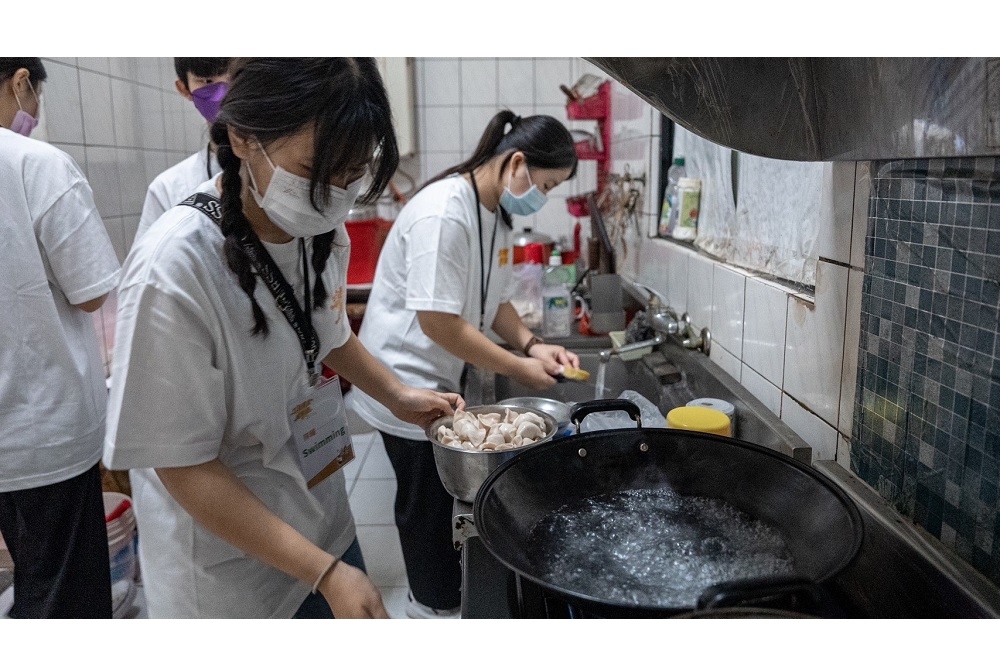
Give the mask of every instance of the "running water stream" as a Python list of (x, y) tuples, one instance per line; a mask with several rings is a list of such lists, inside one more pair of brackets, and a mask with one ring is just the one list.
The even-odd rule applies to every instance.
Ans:
[(776, 530), (718, 499), (681, 495), (667, 488), (607, 494), (572, 503), (541, 519), (530, 531), (528, 547), (542, 576), (553, 585), (615, 603), (678, 608), (694, 607), (700, 593), (711, 585), (732, 580), (794, 573), (792, 558), (784, 540)]
[(605, 381), (606, 377), (607, 361), (602, 359), (599, 363), (595, 383), (595, 399), (598, 400), (605, 398)]

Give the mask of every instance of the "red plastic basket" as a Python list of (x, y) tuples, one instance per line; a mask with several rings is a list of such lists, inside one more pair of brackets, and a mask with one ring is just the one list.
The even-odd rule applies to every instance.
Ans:
[(573, 197), (568, 197), (566, 201), (568, 212), (575, 217), (588, 217), (590, 214), (588, 200), (588, 196), (594, 193), (585, 193), (585, 194)]
[(599, 88), (597, 94), (591, 96), (580, 100), (568, 102), (566, 105), (567, 117), (571, 120), (594, 120), (606, 118), (608, 113), (610, 82), (605, 81)]
[(595, 150), (593, 143), (588, 141), (579, 141), (574, 144), (575, 151), (579, 160), (603, 160), (606, 156), (604, 152), (602, 151)]

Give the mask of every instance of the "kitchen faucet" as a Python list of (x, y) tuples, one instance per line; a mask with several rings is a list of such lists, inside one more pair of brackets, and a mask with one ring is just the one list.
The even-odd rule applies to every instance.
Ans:
[(645, 285), (630, 280), (623, 277), (622, 286), (637, 302), (646, 304), (645, 310), (649, 326), (656, 332), (653, 339), (628, 344), (615, 349), (602, 351), (599, 356), (604, 363), (612, 356), (635, 351), (651, 346), (657, 346), (665, 342), (669, 335), (681, 335), (683, 347), (687, 349), (700, 350), (708, 356), (711, 346), (711, 335), (707, 326), (698, 333), (693, 327), (688, 312), (679, 317), (676, 310), (666, 304), (665, 298), (657, 291)]

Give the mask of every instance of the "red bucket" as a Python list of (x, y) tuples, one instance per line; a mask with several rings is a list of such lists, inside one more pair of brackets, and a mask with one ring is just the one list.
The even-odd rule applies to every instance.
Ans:
[(393, 222), (378, 218), (365, 220), (351, 221), (346, 222), (346, 228), (351, 241), (351, 252), (347, 275), (348, 285), (367, 285), (373, 282), (379, 255)]

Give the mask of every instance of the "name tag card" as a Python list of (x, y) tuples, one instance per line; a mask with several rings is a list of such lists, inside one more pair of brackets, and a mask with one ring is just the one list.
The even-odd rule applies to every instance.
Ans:
[(289, 420), (300, 467), (307, 482), (307, 486), (311, 489), (354, 459), (354, 452), (347, 424), (347, 415), (338, 377), (335, 376), (314, 388), (306, 398), (297, 400), (289, 404)]

